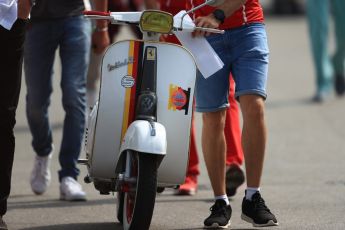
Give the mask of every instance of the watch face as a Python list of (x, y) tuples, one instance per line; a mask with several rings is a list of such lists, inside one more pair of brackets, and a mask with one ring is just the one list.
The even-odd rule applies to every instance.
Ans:
[(223, 10), (217, 9), (213, 12), (214, 17), (222, 23), (224, 22), (225, 18), (225, 14)]

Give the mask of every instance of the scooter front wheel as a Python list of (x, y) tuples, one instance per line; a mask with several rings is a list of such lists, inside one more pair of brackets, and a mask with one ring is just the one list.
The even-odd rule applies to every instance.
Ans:
[(124, 229), (133, 230), (141, 229), (144, 230), (149, 229), (155, 204), (157, 185), (157, 178), (158, 158), (155, 154), (140, 153), (132, 151), (128, 151), (126, 161), (126, 172), (125, 174), (128, 179), (123, 190), (123, 225)]

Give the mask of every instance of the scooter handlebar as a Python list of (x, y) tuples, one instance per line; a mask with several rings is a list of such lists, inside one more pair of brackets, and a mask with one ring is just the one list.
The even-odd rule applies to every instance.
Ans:
[(92, 19), (94, 19), (109, 20), (111, 24), (139, 24), (142, 12), (110, 12), (90, 11), (84, 11), (83, 13), (85, 17)]
[(92, 11), (85, 11), (82, 13), (86, 16), (110, 16), (110, 12), (94, 11), (90, 10)]
[(110, 12), (106, 12), (92, 11), (84, 11), (83, 13), (86, 18), (97, 20), (107, 20), (111, 21), (113, 19), (110, 15)]
[[(111, 12), (89, 11), (84, 11), (83, 13), (87, 18), (99, 20), (108, 20), (113, 24), (139, 24), (142, 12)], [(183, 22), (182, 24), (182, 28), (177, 25), (180, 25), (176, 22), (174, 22), (174, 31), (189, 32), (193, 32), (199, 30), (205, 31), (206, 32), (222, 34), (224, 33), (224, 30), (202, 27), (196, 27), (193, 23)]]

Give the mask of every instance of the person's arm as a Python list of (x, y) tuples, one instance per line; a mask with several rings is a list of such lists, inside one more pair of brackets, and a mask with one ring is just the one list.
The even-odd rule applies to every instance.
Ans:
[(217, 7), (217, 9), (220, 9), (224, 11), (225, 15), (225, 17), (229, 17), (230, 16), (243, 5), (245, 4), (247, 0), (225, 0), (224, 3)]
[[(108, 0), (94, 0), (94, 9), (95, 11), (106, 12), (108, 11)], [(97, 20), (96, 23), (96, 30), (101, 30), (105, 28), (108, 28), (108, 21), (106, 20)]]
[[(109, 45), (110, 44), (110, 40), (108, 32), (108, 21), (106, 20), (96, 20), (96, 27), (92, 35), (92, 45), (93, 51), (97, 54), (102, 54)], [(107, 12), (108, 10), (108, 0), (93, 0), (94, 2), (94, 10), (96, 11)]]
[(31, 9), (33, 2), (30, 0), (18, 0), (18, 9), (17, 14), (18, 18), (23, 19), (28, 19), (28, 18), (30, 14)]
[[(225, 18), (229, 17), (230, 16), (244, 4), (245, 4), (247, 0), (225, 0), (223, 4), (222, 4), (215, 9), (221, 9), (224, 13)], [(216, 19), (213, 13), (210, 14), (206, 16), (196, 18), (195, 21), (196, 26), (202, 27), (213, 28), (218, 28), (222, 22)], [(210, 34), (203, 31), (197, 31), (196, 33), (195, 31), (195, 36), (202, 36)]]

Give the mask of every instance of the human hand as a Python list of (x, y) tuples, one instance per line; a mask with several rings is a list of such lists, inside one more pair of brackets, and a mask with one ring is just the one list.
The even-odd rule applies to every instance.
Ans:
[(27, 19), (29, 17), (31, 9), (31, 1), (29, 0), (18, 0), (18, 8), (17, 17), (21, 19)]
[[(197, 27), (203, 27), (210, 28), (214, 28), (214, 29), (219, 27), (220, 23), (213, 15), (214, 14), (210, 14), (210, 15), (202, 17), (200, 17), (196, 18), (194, 22)], [(193, 34), (193, 37), (198, 36), (208, 36), (212, 33), (200, 30), (196, 30)]]

